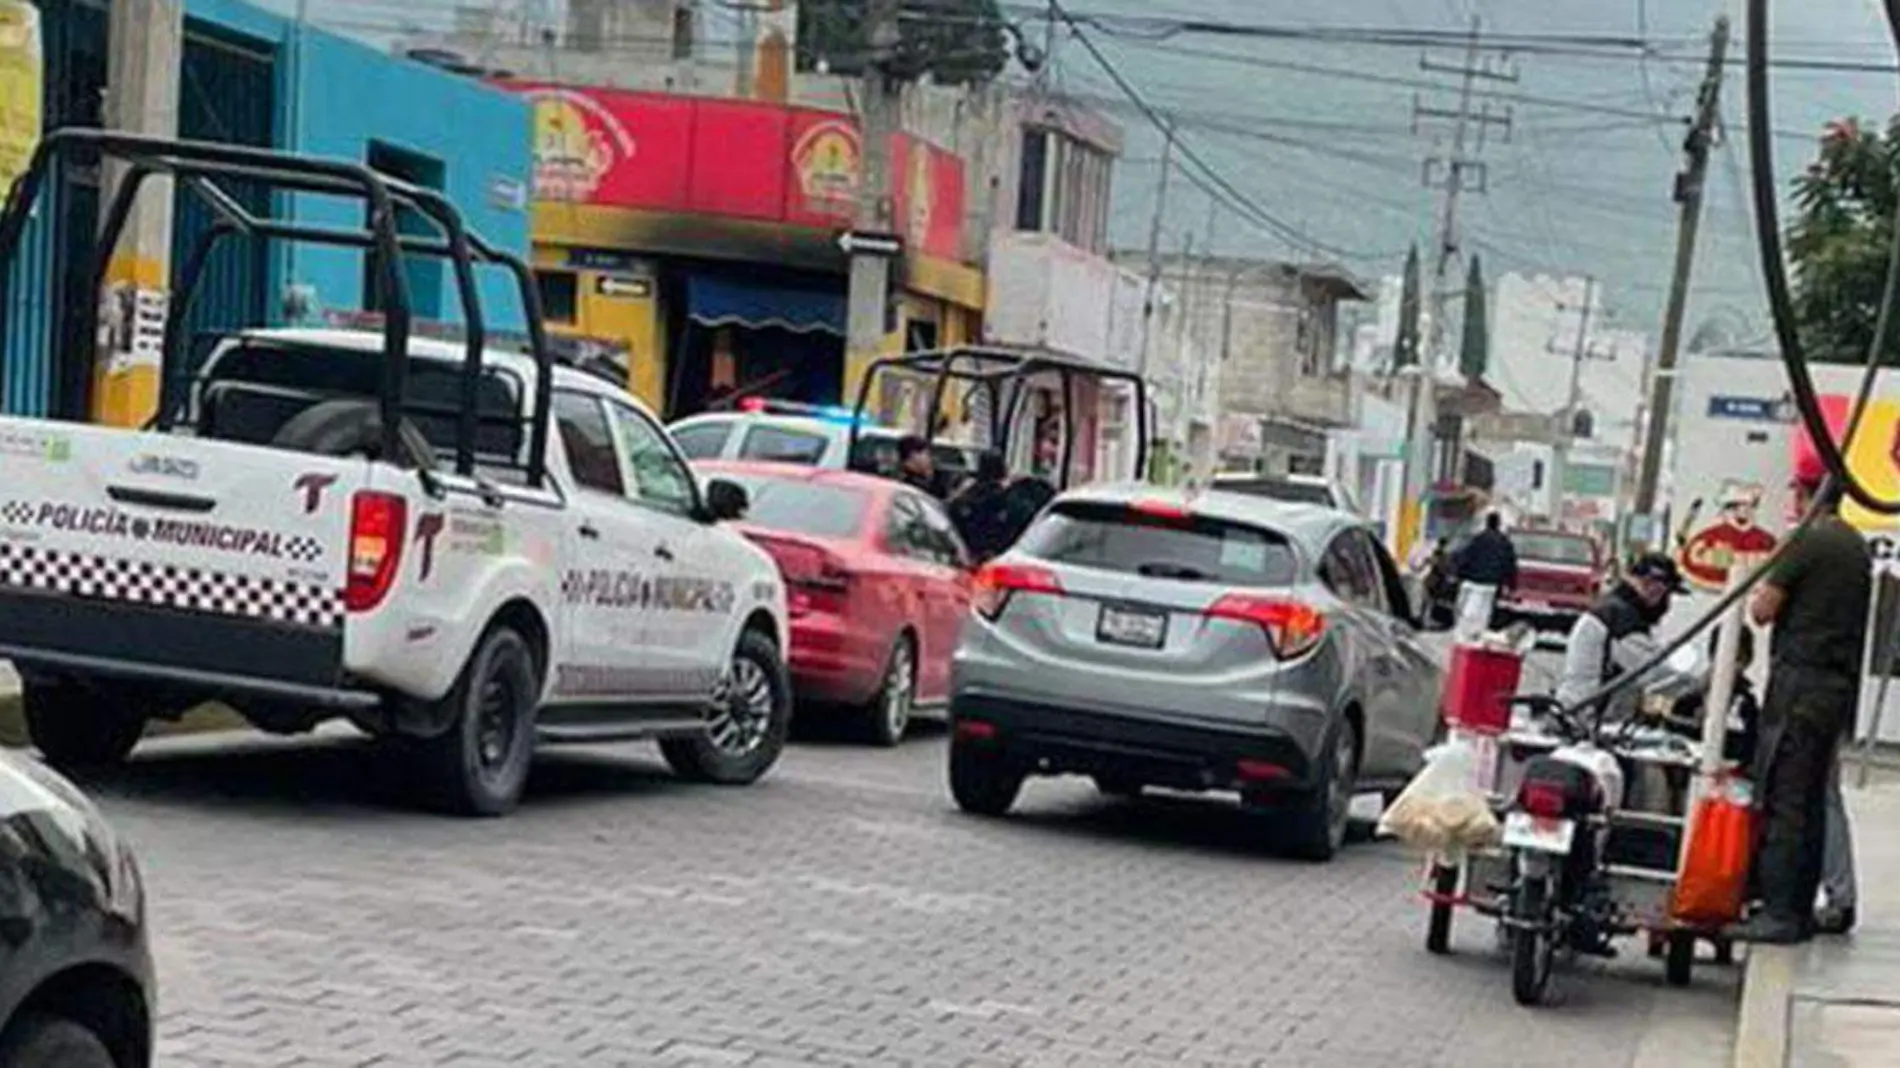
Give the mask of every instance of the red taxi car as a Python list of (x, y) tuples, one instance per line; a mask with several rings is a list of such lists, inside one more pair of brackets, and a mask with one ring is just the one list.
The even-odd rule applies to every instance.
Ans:
[(1504, 601), (1503, 610), (1543, 629), (1567, 631), (1600, 595), (1604, 581), (1605, 563), (1594, 540), (1584, 535), (1554, 530), (1513, 530), (1510, 535), (1516, 551), (1519, 573), (1517, 586)]
[(942, 710), (947, 701), (951, 660), (971, 598), (969, 557), (940, 503), (898, 482), (852, 472), (790, 464), (707, 461), (694, 466), (701, 473), (737, 482), (747, 490), (751, 506), (738, 528), (775, 557), (786, 580), (792, 636), (789, 663), (801, 715), (813, 705), (852, 708), (870, 741), (887, 747), (899, 744), (914, 713)]

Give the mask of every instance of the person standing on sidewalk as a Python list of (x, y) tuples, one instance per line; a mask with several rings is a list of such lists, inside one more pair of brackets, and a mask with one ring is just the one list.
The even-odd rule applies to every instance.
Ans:
[[(1754, 764), (1763, 818), (1753, 869), (1763, 905), (1761, 911), (1729, 932), (1735, 940), (1782, 944), (1806, 941), (1814, 932), (1816, 902), (1826, 862), (1831, 777), (1836, 774), (1840, 742), (1851, 729), (1858, 700), (1872, 586), (1872, 557), (1864, 537), (1838, 515), (1839, 495), (1817, 462), (1800, 464), (1794, 484), (1797, 510), (1821, 509), (1818, 518), (1797, 536), (1750, 601), (1750, 616), (1757, 625), (1773, 625), (1770, 677), (1762, 712), (1761, 736)], [(1842, 835), (1849, 833), (1843, 809), (1837, 824)]]
[(1519, 569), (1514, 543), (1502, 528), (1502, 518), (1496, 511), (1486, 515), (1484, 528), (1461, 550), (1454, 555), (1454, 568), (1459, 582), (1495, 588), (1497, 597), (1488, 626), (1502, 626), (1503, 612), (1496, 606), (1515, 588), (1518, 579)]

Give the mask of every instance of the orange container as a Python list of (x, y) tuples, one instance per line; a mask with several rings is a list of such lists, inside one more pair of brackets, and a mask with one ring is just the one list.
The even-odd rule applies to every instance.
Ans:
[(1483, 733), (1502, 734), (1508, 730), (1512, 718), (1508, 702), (1518, 691), (1522, 674), (1522, 657), (1514, 651), (1502, 651), (1473, 645), (1459, 644), (1452, 647), (1440, 708), (1447, 724), (1465, 730)]
[(1690, 830), (1690, 842), (1675, 891), (1673, 917), (1684, 924), (1711, 927), (1733, 922), (1740, 916), (1745, 901), (1747, 877), (1753, 857), (1755, 821), (1746, 781), (1730, 777), (1718, 781), (1713, 789), (1698, 802)]

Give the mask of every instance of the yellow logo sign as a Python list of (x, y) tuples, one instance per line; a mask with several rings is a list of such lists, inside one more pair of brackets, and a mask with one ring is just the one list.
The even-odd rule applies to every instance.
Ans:
[(590, 96), (569, 90), (547, 89), (529, 93), (535, 107), (535, 198), (556, 201), (588, 202), (595, 198), (605, 178), (617, 167), (633, 159), (637, 145), (619, 118)]
[(39, 142), (42, 123), (42, 74), (43, 68), (39, 13), (33, 5), (22, 0), (0, 0), (0, 190), (8, 187), (26, 168)]
[(805, 203), (812, 210), (847, 208), (854, 204), (860, 175), (860, 144), (855, 130), (843, 121), (831, 120), (814, 125), (794, 145), (793, 164)]

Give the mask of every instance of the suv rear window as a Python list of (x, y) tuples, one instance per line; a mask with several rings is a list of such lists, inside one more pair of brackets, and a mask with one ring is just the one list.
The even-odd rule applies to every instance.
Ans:
[(1284, 535), (1257, 527), (1201, 516), (1182, 518), (1146, 515), (1121, 505), (1071, 503), (1054, 505), (1020, 540), (1017, 550), (1047, 561), (1152, 577), (1256, 587), (1291, 585), (1297, 574), (1297, 556)]
[(762, 461), (814, 465), (821, 461), (831, 440), (822, 434), (766, 425), (752, 427), (748, 430), (739, 450), (739, 458)]

